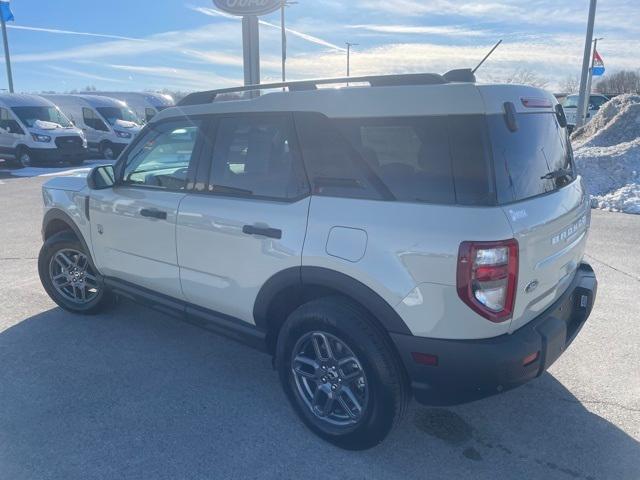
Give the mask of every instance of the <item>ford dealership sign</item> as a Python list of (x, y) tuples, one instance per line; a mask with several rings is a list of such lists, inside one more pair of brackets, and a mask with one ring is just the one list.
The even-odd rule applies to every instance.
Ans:
[(276, 10), (281, 7), (282, 0), (213, 0), (214, 5), (225, 12), (240, 16), (256, 15), (256, 16), (268, 14)]

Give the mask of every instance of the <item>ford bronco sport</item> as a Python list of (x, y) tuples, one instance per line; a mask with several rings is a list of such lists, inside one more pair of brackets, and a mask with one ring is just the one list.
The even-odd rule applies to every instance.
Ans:
[[(154, 117), (114, 165), (94, 168), (87, 178), (55, 178), (43, 186), (45, 209), (39, 271), (45, 290), (63, 309), (86, 314), (100, 311), (112, 296), (128, 297), (177, 315), (272, 354), (286, 395), (304, 424), (323, 438), (344, 448), (361, 449), (378, 444), (399, 421), (412, 395), (423, 404), (442, 405), (461, 403), (503, 392), (538, 377), (564, 352), (583, 326), (593, 307), (597, 285), (593, 270), (583, 260), (590, 220), (590, 203), (581, 178), (576, 174), (563, 111), (553, 96), (540, 89), (513, 85), (477, 85), (470, 73), (428, 74), (386, 76), (343, 79), (264, 85), (259, 88), (280, 90), (223, 102), (215, 97), (243, 94), (256, 86), (196, 93)], [(344, 88), (317, 88), (334, 83)]]

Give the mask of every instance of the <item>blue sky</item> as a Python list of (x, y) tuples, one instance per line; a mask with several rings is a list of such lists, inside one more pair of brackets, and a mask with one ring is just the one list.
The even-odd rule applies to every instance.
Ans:
[[(516, 71), (529, 70), (548, 81), (550, 88), (559, 88), (565, 79), (577, 75), (581, 65), (588, 0), (298, 0), (299, 4), (288, 8), (289, 42), (289, 79), (340, 76), (345, 72), (344, 41), (357, 42), (352, 58), (352, 75), (430, 71), (441, 72), (454, 68), (473, 66), (498, 38), (505, 42), (481, 71), (480, 80), (499, 81), (508, 78)], [(208, 89), (239, 84), (242, 80), (242, 54), (240, 21), (215, 11), (211, 0), (11, 0), (16, 21), (8, 24), (16, 90), (30, 93), (44, 90), (67, 91), (91, 85), (104, 90)], [(599, 50), (609, 71), (640, 68), (640, 0), (599, 0), (596, 35), (603, 37)], [(262, 80), (279, 80), (280, 64), (279, 13), (261, 17)], [(0, 73), (0, 88), (6, 88), (4, 69)]]

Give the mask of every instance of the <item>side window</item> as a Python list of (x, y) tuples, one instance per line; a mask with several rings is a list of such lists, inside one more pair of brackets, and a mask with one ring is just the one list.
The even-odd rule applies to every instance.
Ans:
[(245, 116), (221, 117), (218, 123), (209, 178), (208, 192), (235, 195), (265, 197), (276, 199), (296, 199), (308, 193), (308, 188), (302, 165), (296, 148), (294, 131), (290, 115), (247, 115)]
[(104, 131), (109, 131), (109, 129), (102, 119), (98, 117), (94, 110), (87, 108), (83, 108), (83, 118), (85, 125), (95, 130)]
[(201, 120), (185, 121), (165, 123), (149, 129), (133, 150), (129, 154), (125, 164), (122, 180), (123, 184), (138, 185), (175, 190), (185, 190), (188, 169), (192, 159), (196, 142), (201, 125)]
[(0, 128), (4, 129), (8, 133), (20, 134), (24, 134), (24, 132), (16, 120), (12, 116), (8, 110), (4, 108), (0, 108)]
[(355, 149), (361, 153), (370, 168), (398, 201), (450, 204), (455, 203), (455, 192), (451, 166), (451, 159), (446, 118), (432, 117), (386, 117), (384, 118), (363, 118), (340, 120), (335, 120), (340, 130), (349, 140)]
[(374, 199), (392, 198), (387, 188), (376, 177), (369, 164), (349, 143), (335, 128), (326, 116), (314, 113), (298, 113), (296, 117), (296, 126), (300, 138), (302, 152), (312, 186), (313, 195)]

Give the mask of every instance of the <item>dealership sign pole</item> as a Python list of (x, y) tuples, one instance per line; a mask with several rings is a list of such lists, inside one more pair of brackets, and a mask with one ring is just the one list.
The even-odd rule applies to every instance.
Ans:
[(213, 0), (214, 5), (221, 10), (228, 13), (242, 17), (243, 59), (245, 85), (256, 85), (260, 83), (259, 33), (259, 27), (258, 16), (269, 14), (281, 8), (282, 4), (282, 0)]
[(584, 125), (587, 111), (589, 96), (589, 92), (587, 92), (589, 71), (589, 67), (591, 60), (594, 24), (595, 22), (596, 8), (597, 0), (590, 0), (590, 5), (587, 26), (581, 78), (579, 94), (579, 98), (576, 119), (576, 127), (580, 127)]

